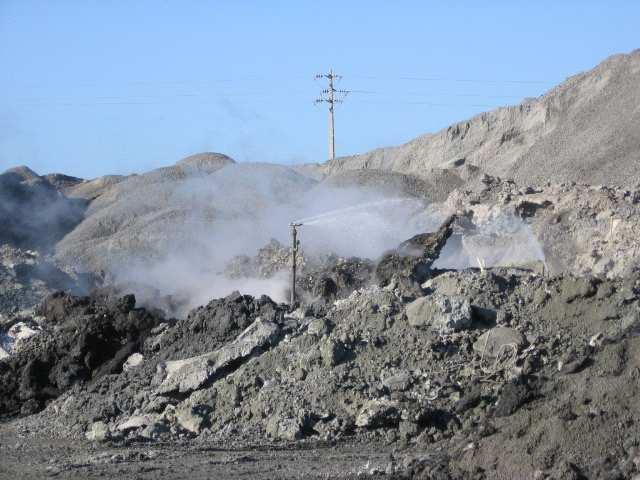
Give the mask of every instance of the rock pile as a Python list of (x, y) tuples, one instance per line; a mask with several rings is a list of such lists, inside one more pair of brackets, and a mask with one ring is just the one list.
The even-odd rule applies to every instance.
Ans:
[[(621, 440), (638, 436), (634, 375), (640, 365), (636, 359), (639, 291), (636, 278), (608, 279), (566, 276), (547, 277), (522, 269), (496, 268), (483, 270), (433, 271), (409, 298), (399, 282), (364, 287), (326, 304), (325, 309), (302, 307), (292, 312), (265, 297), (258, 299), (238, 294), (215, 300), (175, 322), (136, 308), (131, 297), (110, 304), (62, 295), (51, 297), (40, 309), (47, 321), (43, 332), (27, 341), (25, 349), (2, 365), (6, 385), (2, 393), (4, 411), (30, 412), (46, 402), (44, 411), (21, 421), (30, 431), (119, 443), (189, 438), (216, 443), (357, 441), (363, 444), (392, 443), (402, 450), (380, 472), (391, 475), (440, 474), (453, 478), (520, 477), (562, 478), (569, 470), (594, 479), (606, 468), (624, 474), (635, 471), (636, 445)], [(82, 329), (80, 346), (70, 347), (69, 329)], [(33, 364), (41, 360), (48, 368), (35, 371)], [(103, 342), (98, 348), (84, 349), (95, 340)], [(60, 356), (64, 347), (78, 354)], [(598, 429), (597, 440), (585, 433)], [(447, 452), (437, 457), (423, 452)]]
[(27, 315), (24, 310), (32, 310), (48, 295), (57, 290), (65, 290), (78, 294), (87, 292), (94, 281), (94, 276), (85, 274), (79, 274), (70, 269), (59, 266), (47, 255), (35, 250), (21, 248), (8, 244), (2, 244), (0, 248), (0, 314), (10, 318)]
[(49, 249), (82, 220), (86, 205), (83, 200), (67, 198), (52, 184), (45, 178), (38, 175), (26, 167), (18, 167), (0, 174), (0, 224), (4, 225), (0, 232), (0, 244), (8, 244), (18, 247), (30, 249)]
[(27, 414), (40, 410), (46, 403), (79, 382), (91, 382), (103, 376), (120, 372), (128, 357), (139, 350), (146, 336), (160, 323), (160, 319), (143, 309), (136, 309), (134, 296), (123, 297), (115, 306), (102, 305), (88, 297), (73, 297), (59, 292), (48, 297), (37, 313), (41, 316), (40, 332), (22, 340), (20, 348), (12, 355), (0, 362), (0, 415), (20, 413)]

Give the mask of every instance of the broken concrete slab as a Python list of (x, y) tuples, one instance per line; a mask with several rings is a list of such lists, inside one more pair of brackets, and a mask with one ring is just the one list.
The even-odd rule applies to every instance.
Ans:
[(159, 420), (159, 416), (151, 415), (135, 415), (130, 417), (117, 425), (116, 430), (125, 432), (130, 430), (134, 430), (152, 425), (154, 423)]
[(248, 327), (232, 342), (214, 351), (202, 355), (181, 360), (169, 361), (160, 366), (165, 376), (156, 393), (164, 394), (172, 392), (188, 393), (203, 387), (219, 373), (234, 363), (246, 358), (260, 348), (271, 346), (279, 336), (281, 328), (275, 323), (258, 318)]

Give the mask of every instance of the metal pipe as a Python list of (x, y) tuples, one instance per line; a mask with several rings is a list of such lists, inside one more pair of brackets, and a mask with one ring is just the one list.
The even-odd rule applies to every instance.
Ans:
[(292, 243), (291, 244), (291, 277), (290, 300), (290, 307), (294, 310), (296, 303), (296, 280), (297, 258), (297, 254), (299, 245), (299, 241), (297, 239), (297, 228), (303, 224), (299, 223), (292, 222), (288, 225), (290, 226)]

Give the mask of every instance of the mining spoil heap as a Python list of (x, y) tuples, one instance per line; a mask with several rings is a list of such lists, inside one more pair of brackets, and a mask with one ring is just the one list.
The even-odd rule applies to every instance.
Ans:
[[(0, 238), (0, 478), (218, 478), (631, 479), (640, 475), (640, 406), (637, 402), (640, 366), (640, 269), (637, 242), (640, 219), (637, 131), (639, 52), (610, 58), (590, 72), (577, 75), (540, 98), (483, 115), (402, 146), (315, 166), (239, 165), (225, 155), (205, 153), (142, 175), (84, 180), (59, 174), (41, 176), (23, 166), (0, 175), (3, 229)], [(206, 290), (208, 279), (223, 278), (231, 285), (286, 283), (291, 249), (285, 242), (267, 238), (250, 251), (232, 250), (208, 277), (195, 270), (226, 244), (200, 245), (192, 227), (201, 226), (208, 241), (222, 220), (266, 230), (275, 222), (286, 232), (296, 202), (325, 191), (364, 201), (356, 206), (335, 205), (304, 219), (301, 231), (372, 211), (379, 200), (398, 217), (408, 204), (412, 215), (384, 226), (375, 215), (373, 224), (397, 242), (374, 255), (342, 255), (313, 248), (319, 229), (304, 239), (299, 252), (299, 307), (293, 309), (271, 297), (235, 292), (217, 298), (180, 295)], [(153, 264), (175, 244), (194, 257), (159, 274)], [(135, 256), (150, 262), (135, 279), (123, 277), (117, 268)], [(162, 288), (190, 280), (178, 295)], [(430, 220), (406, 227), (421, 212)], [(261, 213), (276, 211), (279, 216), (262, 220)]]

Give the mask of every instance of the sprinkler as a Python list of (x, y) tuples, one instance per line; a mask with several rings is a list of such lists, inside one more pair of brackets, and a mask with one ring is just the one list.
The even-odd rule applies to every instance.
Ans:
[(289, 225), (291, 232), (291, 241), (292, 239), (291, 248), (291, 287), (290, 306), (292, 310), (295, 308), (296, 302), (296, 276), (297, 258), (297, 254), (300, 242), (297, 238), (297, 228), (303, 225), (302, 223), (291, 222)]

